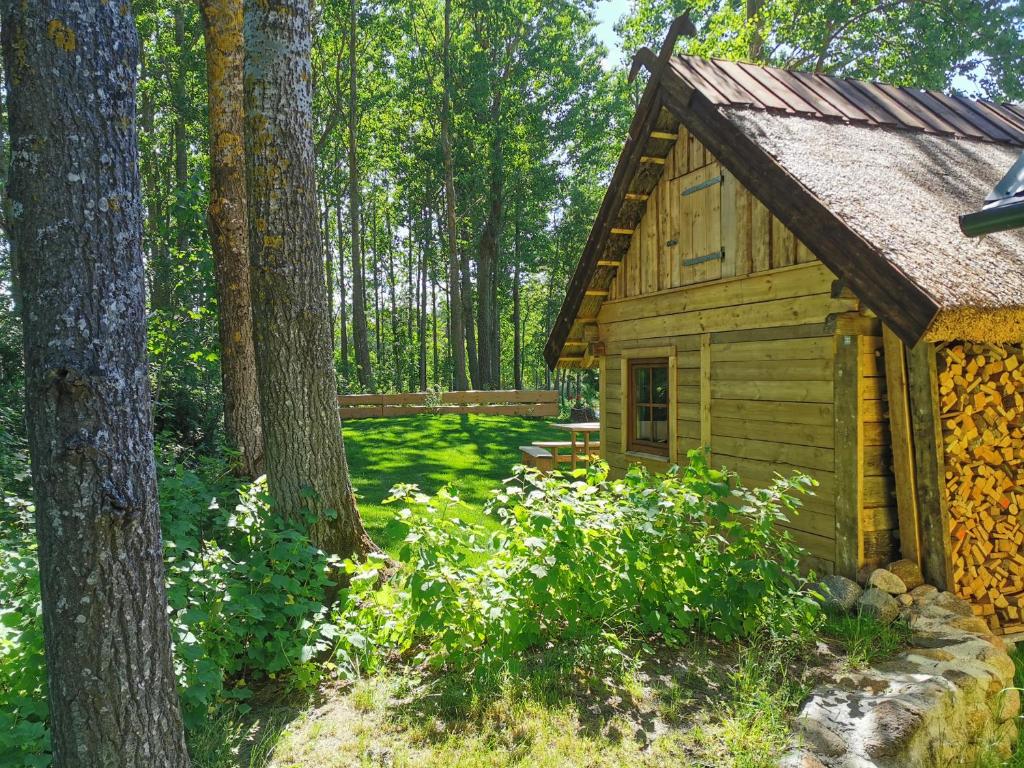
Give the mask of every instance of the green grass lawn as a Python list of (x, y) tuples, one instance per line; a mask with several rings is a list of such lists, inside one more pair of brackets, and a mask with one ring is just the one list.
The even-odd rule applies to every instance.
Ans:
[(455, 488), (469, 507), (458, 514), (469, 522), (487, 523), (481, 508), (492, 490), (511, 474), (511, 467), (520, 461), (519, 446), (538, 440), (567, 440), (567, 433), (540, 419), (486, 415), (425, 414), (416, 416), (349, 420), (343, 428), (352, 480), (357, 492), (363, 521), (375, 543), (392, 553), (400, 542), (398, 528), (392, 524), (396, 513), (395, 507), (381, 504), (396, 483), (415, 483), (426, 493), (433, 494), (447, 484)]

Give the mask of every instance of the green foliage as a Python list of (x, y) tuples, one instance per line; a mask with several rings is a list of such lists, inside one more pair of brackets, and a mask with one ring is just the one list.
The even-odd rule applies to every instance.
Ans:
[(208, 497), (191, 473), (184, 471), (167, 476), (162, 485), (162, 505), (166, 535), (168, 599), (175, 638), (175, 654), (187, 726), (198, 727), (221, 700), (241, 701), (237, 710), (244, 712), (253, 686), (277, 680), (286, 687), (307, 688), (320, 681), (316, 656), (329, 649), (335, 630), (326, 620), (325, 596), (331, 584), (332, 559), (312, 545), (301, 526), (273, 514), (263, 478), (240, 490), (237, 504), (228, 512), (215, 503), (205, 514), (200, 500)]
[(794, 493), (807, 491), (813, 481), (806, 477), (780, 478), (769, 488), (752, 491), (738, 486), (734, 476), (710, 468), (701, 452), (692, 452), (687, 468), (652, 477), (637, 466), (621, 480), (609, 481), (605, 466), (563, 477), (522, 470), (489, 502), (488, 511), (502, 522), (494, 533), (458, 518), (459, 500), (444, 491), (431, 499), (412, 485), (395, 487), (394, 498), (410, 505), (398, 514), (407, 529), (398, 570), (383, 589), (375, 587), (385, 568), (382, 560), (344, 564), (351, 580), (339, 611), (341, 631), (337, 657), (346, 675), (374, 670), (390, 655), (412, 655), (413, 660), (486, 675), (518, 670), (531, 652), (548, 645), (597, 646), (610, 656), (621, 654), (627, 640), (657, 636), (674, 645), (698, 633), (726, 641), (765, 632), (785, 636), (806, 632), (816, 622), (817, 608), (798, 573), (799, 548), (774, 525), (799, 508)]
[(825, 617), (821, 630), (823, 636), (836, 642), (843, 654), (845, 664), (852, 668), (864, 667), (879, 661), (892, 657), (906, 648), (911, 636), (909, 625), (902, 619), (889, 624), (883, 624), (868, 616), (828, 613)]
[(0, 508), (0, 765), (45, 766), (49, 764), (48, 707), (45, 694), (46, 680), (43, 659), (43, 635), (32, 503), (9, 495)]

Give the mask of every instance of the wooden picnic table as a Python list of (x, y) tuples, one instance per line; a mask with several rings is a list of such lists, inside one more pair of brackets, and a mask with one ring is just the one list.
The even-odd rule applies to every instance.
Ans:
[(577, 447), (579, 434), (583, 435), (582, 441), (584, 456), (590, 456), (591, 435), (600, 431), (600, 422), (575, 422), (562, 424), (556, 423), (551, 426), (570, 432), (572, 445), (571, 466), (574, 470), (577, 466), (578, 454)]

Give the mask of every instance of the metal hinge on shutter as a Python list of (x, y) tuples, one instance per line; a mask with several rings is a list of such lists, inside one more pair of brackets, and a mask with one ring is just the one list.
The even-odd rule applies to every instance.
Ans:
[(720, 250), (700, 256), (682, 260), (682, 266), (691, 266), (711, 261), (724, 259), (725, 253), (724, 249), (720, 249)]
[(682, 190), (681, 196), (687, 196), (701, 190), (715, 185), (720, 183), (724, 180), (722, 175), (719, 175)]

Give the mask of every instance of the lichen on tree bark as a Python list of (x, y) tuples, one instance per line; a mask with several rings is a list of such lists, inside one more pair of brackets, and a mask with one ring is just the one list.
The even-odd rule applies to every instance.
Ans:
[(146, 360), (142, 218), (135, 111), (138, 42), (129, 4), (37, 0), (3, 4), (3, 47), (8, 86), (12, 165), (9, 188), (10, 232), (23, 293), (26, 411), (32, 465), (54, 766), (76, 767), (145, 766), (184, 768), (188, 763), (172, 661), (153, 450), (151, 396)]

